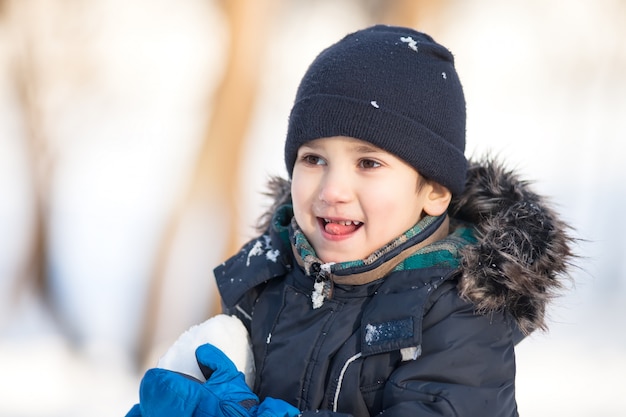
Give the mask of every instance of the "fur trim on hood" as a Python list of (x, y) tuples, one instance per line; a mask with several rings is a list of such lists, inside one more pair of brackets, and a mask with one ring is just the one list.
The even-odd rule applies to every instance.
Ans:
[[(563, 288), (575, 256), (572, 247), (575, 241), (570, 235), (570, 228), (549, 205), (546, 199), (533, 192), (528, 182), (520, 179), (515, 173), (504, 168), (502, 164), (490, 158), (470, 162), (465, 191), (451, 202), (448, 212), (454, 218), (474, 224), (477, 243), (463, 248), (458, 290), (461, 296), (474, 304), (478, 312), (483, 314), (504, 309), (509, 311), (524, 334), (528, 334), (537, 329), (546, 330), (547, 326), (545, 318), (546, 306)], [(266, 230), (276, 209), (290, 201), (290, 182), (282, 178), (274, 177), (269, 180), (267, 195), (273, 198), (273, 204), (259, 220), (257, 227), (260, 233)]]
[(449, 212), (453, 217), (473, 223), (476, 227), (477, 244), (466, 247), (463, 252), (462, 275), (459, 284), (460, 295), (475, 303), (479, 312), (485, 313), (506, 308), (516, 320), (522, 332), (528, 334), (537, 329), (546, 330), (545, 310), (548, 303), (564, 286), (564, 281), (575, 257), (572, 248), (575, 240), (570, 236), (570, 227), (561, 220), (545, 199), (532, 191), (527, 181), (522, 180), (513, 172), (505, 169), (503, 165), (491, 159), (486, 159), (477, 162), (470, 161), (465, 190), (461, 196), (452, 201)]

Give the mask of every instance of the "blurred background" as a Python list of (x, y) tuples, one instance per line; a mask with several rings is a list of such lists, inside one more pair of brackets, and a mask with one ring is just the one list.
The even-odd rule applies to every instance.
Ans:
[(425, 31), (452, 50), (466, 94), (468, 109), (468, 156), (497, 155), (532, 181), (537, 192), (549, 194), (555, 207), (576, 230), (580, 263), (573, 272), (574, 284), (549, 312), (550, 333), (536, 333), (518, 346), (518, 404), (522, 416), (626, 416), (626, 226), (622, 210), (626, 205), (624, 147), (626, 131), (626, 1), (622, 0), (406, 0), (0, 0), (0, 416), (123, 416), (136, 400), (140, 376), (184, 330), (220, 311), (211, 270), (254, 234), (255, 220), (269, 205), (262, 193), (269, 175), (285, 175), (282, 150), (288, 115), (299, 79), (317, 52), (350, 32), (374, 23), (401, 24)]

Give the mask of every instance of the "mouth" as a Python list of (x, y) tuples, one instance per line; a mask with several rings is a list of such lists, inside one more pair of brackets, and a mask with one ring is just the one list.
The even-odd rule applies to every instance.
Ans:
[(364, 224), (362, 222), (351, 220), (335, 220), (327, 218), (318, 218), (321, 227), (327, 234), (335, 236), (341, 236), (350, 234), (354, 232)]

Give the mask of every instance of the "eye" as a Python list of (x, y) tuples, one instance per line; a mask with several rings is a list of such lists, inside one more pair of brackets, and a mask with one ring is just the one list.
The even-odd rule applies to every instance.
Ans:
[(306, 154), (301, 157), (302, 161), (307, 164), (312, 165), (325, 165), (326, 161), (319, 156), (314, 154)]
[(367, 169), (371, 169), (380, 167), (381, 165), (380, 163), (374, 160), (370, 159), (363, 159), (359, 161), (359, 166), (362, 168)]

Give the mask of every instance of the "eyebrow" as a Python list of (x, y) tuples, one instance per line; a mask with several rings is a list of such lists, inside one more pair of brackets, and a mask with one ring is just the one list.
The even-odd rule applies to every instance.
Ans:
[[(360, 143), (351, 145), (350, 149), (355, 152), (364, 154), (373, 153), (386, 152), (386, 151), (373, 145), (367, 144), (363, 144)], [(303, 148), (306, 147), (314, 150), (320, 148), (321, 146), (314, 143), (306, 143), (302, 145)]]
[(373, 153), (384, 152), (382, 149), (372, 146), (360, 144), (353, 147), (353, 150), (359, 153)]

